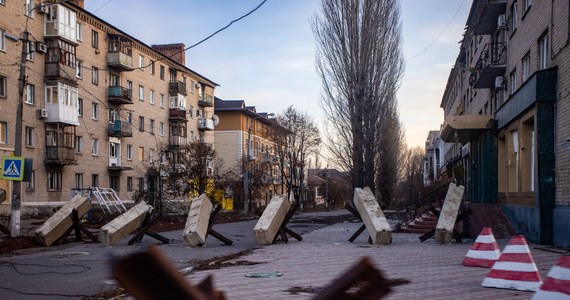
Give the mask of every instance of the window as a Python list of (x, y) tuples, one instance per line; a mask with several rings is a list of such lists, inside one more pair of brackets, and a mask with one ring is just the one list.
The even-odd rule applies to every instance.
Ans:
[(138, 178), (138, 190), (140, 191), (144, 191), (145, 189), (145, 182), (144, 178)]
[(120, 177), (118, 176), (109, 176), (109, 178), (110, 188), (111, 188), (116, 191), (120, 191)]
[(132, 160), (133, 156), (133, 146), (131, 145), (127, 145), (127, 160)]
[(133, 88), (133, 84), (132, 81), (128, 80), (127, 81), (127, 89), (132, 92)]
[(531, 68), (530, 59), (530, 52), (529, 52), (523, 57), (522, 62), (522, 77), (524, 83), (530, 76), (530, 66)]
[(119, 75), (114, 73), (110, 73), (109, 76), (109, 86), (120, 86), (120, 77)]
[(97, 49), (99, 45), (99, 39), (98, 32), (94, 30), (92, 30), (91, 39), (91, 43), (92, 47)]
[(83, 100), (82, 98), (78, 98), (78, 116), (82, 116), (83, 114)]
[(127, 115), (126, 119), (128, 123), (132, 125), (132, 118), (133, 114), (132, 111), (128, 111), (127, 114)]
[(150, 90), (149, 95), (149, 103), (153, 105), (154, 105), (155, 92), (154, 90)]
[(91, 154), (95, 156), (98, 156), (99, 154), (99, 140), (94, 138), (93, 140), (92, 138), (92, 149)]
[(98, 103), (92, 103), (92, 118), (93, 120), (97, 120), (98, 118), (99, 112), (98, 107)]
[(32, 169), (29, 180), (28, 182), (25, 182), (25, 189), (28, 190), (34, 190), (35, 188), (35, 171), (33, 170)]
[(139, 145), (138, 152), (138, 160), (140, 161), (144, 161), (144, 147), (140, 147)]
[(517, 29), (518, 23), (518, 1), (514, 1), (512, 5), (510, 10), (511, 12), (511, 31), (515, 31)]
[(1, 97), (5, 98), (7, 95), (7, 89), (6, 91), (7, 85), (7, 81), (6, 77), (2, 76), (0, 76), (0, 97)]
[(144, 118), (143, 116), (139, 116), (139, 131), (144, 131)]
[(151, 119), (150, 120), (150, 130), (149, 130), (151, 134), (154, 134), (155, 120)]
[(509, 80), (510, 93), (512, 94), (516, 91), (517, 87), (517, 83), (516, 68), (510, 73)]
[(144, 86), (139, 85), (139, 100), (144, 101)]
[(74, 175), (75, 181), (75, 188), (78, 189), (83, 189), (83, 177), (84, 177), (82, 173), (75, 173), (75, 177)]
[(132, 192), (133, 190), (133, 177), (127, 177), (127, 192)]
[(83, 74), (82, 70), (83, 66), (83, 62), (78, 60), (76, 62), (76, 77), (80, 79), (82, 79), (83, 78)]
[(76, 38), (78, 41), (82, 41), (83, 40), (82, 35), (82, 24), (80, 23), (76, 23)]
[(98, 187), (99, 185), (99, 175), (97, 174), (92, 174), (91, 181), (91, 186), (94, 187)]
[(48, 191), (61, 191), (62, 187), (62, 173), (58, 172), (48, 172), (47, 176), (48, 184)]
[(160, 136), (164, 136), (165, 134), (165, 126), (164, 122), (160, 122), (160, 128), (159, 126)]
[(0, 144), (7, 144), (8, 142), (8, 127), (7, 122), (0, 122)]
[(532, 4), (532, 0), (524, 0), (524, 4), (525, 12), (529, 10)]
[(539, 70), (545, 69), (548, 68), (548, 46), (549, 48), (548, 41), (548, 35), (546, 31), (541, 37), (538, 42), (539, 62)]
[(165, 95), (164, 94), (160, 94), (160, 102), (159, 104), (161, 108), (164, 108)]
[(118, 156), (118, 154), (119, 144), (112, 142), (110, 142), (109, 145), (109, 157), (112, 158), (117, 158)]
[(28, 147), (34, 147), (35, 145), (35, 128), (29, 127), (25, 127), (25, 146)]
[(35, 102), (35, 86), (31, 84), (27, 84), (26, 86), (25, 95), (25, 103), (33, 105)]
[(26, 59), (30, 61), (32, 61), (34, 60), (34, 56), (35, 46), (34, 42), (28, 42), (26, 46)]
[(151, 61), (150, 66), (150, 74), (153, 75), (155, 74), (155, 62), (153, 61)]
[(139, 69), (141, 69), (141, 71), (144, 67), (144, 56), (140, 55), (139, 58)]
[(164, 80), (165, 72), (165, 68), (162, 64), (160, 67), (160, 72), (159, 76), (161, 80)]
[(33, 9), (34, 9), (33, 5), (33, 1), (31, 0), (25, 0), (25, 9), (24, 13), (26, 16), (33, 17)]
[(83, 151), (83, 141), (82, 136), (75, 136), (74, 148), (76, 153), (82, 153)]
[(99, 71), (97, 67), (92, 67), (92, 83), (96, 85), (98, 85), (99, 80), (98, 79), (99, 75), (98, 77), (99, 72), (97, 71)]
[(6, 38), (5, 34), (6, 34), (5, 30), (0, 29), (0, 50), (2, 51), (6, 51)]
[(190, 91), (193, 95), (195, 92), (195, 85), (193, 81), (191, 79), (190, 84)]

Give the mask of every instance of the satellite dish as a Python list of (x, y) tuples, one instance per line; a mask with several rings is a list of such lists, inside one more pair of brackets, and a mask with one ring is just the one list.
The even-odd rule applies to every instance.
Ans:
[(217, 115), (213, 115), (212, 119), (214, 123), (214, 126), (218, 125), (220, 120), (218, 116)]

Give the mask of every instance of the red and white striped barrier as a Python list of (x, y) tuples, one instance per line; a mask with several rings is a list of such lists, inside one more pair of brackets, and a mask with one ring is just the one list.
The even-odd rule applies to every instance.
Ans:
[(548, 274), (546, 279), (538, 291), (534, 295), (532, 299), (535, 300), (541, 299), (548, 300), (560, 299), (561, 300), (566, 299), (566, 300), (570, 299), (570, 256), (562, 256), (559, 260), (557, 264), (551, 268)]
[(466, 255), (462, 263), (463, 265), (468, 266), (491, 268), (498, 259), (501, 253), (498, 246), (490, 227), (485, 227), (481, 232), (475, 241), (473, 245)]
[(524, 236), (513, 236), (509, 242), (487, 276), (483, 281), (482, 286), (508, 289), (512, 289), (524, 291), (537, 291), (542, 283), (541, 277), (535, 264)]

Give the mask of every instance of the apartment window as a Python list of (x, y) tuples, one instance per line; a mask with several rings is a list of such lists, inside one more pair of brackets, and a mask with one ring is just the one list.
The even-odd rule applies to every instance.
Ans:
[(144, 131), (144, 118), (143, 116), (139, 116), (139, 131)]
[(33, 17), (33, 1), (31, 0), (25, 0), (25, 11), (24, 13), (26, 16)]
[(84, 174), (80, 173), (75, 173), (75, 177), (74, 175), (75, 181), (75, 188), (78, 189), (83, 189), (83, 182)]
[(155, 120), (151, 119), (150, 120), (150, 133), (153, 134), (154, 134), (155, 130), (154, 131), (155, 124)]
[(28, 61), (32, 61), (34, 60), (34, 56), (35, 46), (34, 42), (28, 42), (26, 46), (26, 58)]
[(99, 44), (99, 36), (97, 31), (93, 30), (92, 29), (91, 40), (91, 44), (93, 48), (98, 48)]
[(154, 90), (150, 90), (149, 95), (149, 103), (153, 105), (154, 105), (155, 92)]
[(160, 94), (160, 102), (159, 104), (161, 108), (164, 108), (165, 96), (164, 94)]
[(76, 63), (76, 77), (80, 79), (82, 79), (83, 78), (83, 74), (82, 70), (83, 66), (83, 62), (79, 60), (77, 60)]
[(28, 147), (34, 147), (35, 145), (35, 128), (29, 127), (25, 127), (25, 146)]
[(109, 145), (109, 157), (115, 159), (118, 157), (119, 144), (112, 142), (110, 142)]
[(110, 188), (111, 188), (116, 191), (120, 191), (120, 177), (118, 176), (109, 176), (109, 178)]
[(133, 89), (133, 85), (132, 81), (128, 80), (127, 81), (127, 89), (131, 91), (131, 93)]
[(138, 178), (138, 190), (140, 191), (144, 191), (145, 189), (145, 182), (144, 178)]
[(139, 85), (139, 100), (144, 101), (144, 86)]
[(99, 79), (99, 69), (96, 67), (92, 67), (92, 83), (96, 85), (98, 85)]
[(512, 93), (513, 95), (517, 88), (517, 72), (516, 68), (510, 73), (509, 80), (509, 84), (511, 95)]
[(195, 85), (193, 81), (191, 79), (190, 84), (190, 91), (193, 95), (195, 92)]
[(8, 142), (8, 126), (7, 122), (0, 122), (0, 144), (7, 144)]
[(133, 177), (127, 177), (127, 192), (132, 192), (133, 190)]
[(7, 81), (6, 77), (2, 76), (0, 76), (0, 97), (5, 98), (7, 95)]
[(538, 42), (539, 51), (539, 68), (540, 70), (548, 68), (548, 46), (549, 48), (548, 41), (548, 35), (546, 31), (541, 37)]
[(117, 74), (113, 73), (109, 73), (109, 86), (120, 86), (120, 76)]
[(76, 153), (82, 153), (83, 151), (83, 140), (82, 136), (75, 136), (74, 147)]
[(165, 134), (165, 124), (162, 122), (160, 122), (160, 126), (159, 128), (160, 132), (160, 136), (164, 136)]
[(33, 170), (32, 169), (29, 180), (28, 182), (25, 182), (25, 189), (28, 190), (34, 190), (35, 188), (35, 171)]
[(153, 75), (155, 74), (155, 62), (153, 61), (151, 61), (149, 68), (150, 66), (150, 74)]
[(82, 41), (83, 40), (82, 35), (82, 24), (78, 22), (77, 24), (76, 22), (76, 38), (78, 41)]
[(92, 118), (93, 120), (97, 120), (99, 115), (98, 104), (99, 103), (92, 103)]
[(128, 123), (132, 125), (132, 118), (133, 114), (132, 111), (128, 111), (127, 114), (127, 115), (126, 119)]
[(515, 31), (518, 25), (518, 1), (514, 1), (510, 9), (511, 13), (511, 30), (514, 31)]
[(93, 140), (92, 138), (92, 149), (91, 154), (94, 156), (98, 156), (99, 154), (99, 140), (94, 138)]
[(160, 72), (159, 76), (161, 80), (164, 80), (165, 72), (165, 68), (162, 64), (160, 67)]
[(82, 98), (78, 98), (78, 116), (82, 116), (83, 114), (83, 100)]
[(60, 172), (48, 172), (47, 176), (48, 184), (48, 191), (61, 191), (62, 187), (62, 173)]
[(127, 145), (127, 160), (132, 160), (133, 156), (133, 146), (131, 145)]
[(524, 0), (524, 4), (525, 12), (529, 10), (532, 4), (532, 0)]
[(33, 105), (35, 102), (35, 86), (31, 84), (27, 84), (26, 86), (25, 95), (25, 103)]
[(144, 56), (140, 55), (139, 58), (139, 68), (142, 70), (144, 67)]
[(6, 51), (6, 41), (5, 30), (1, 29), (0, 30), (0, 50), (2, 51)]
[(91, 179), (91, 187), (99, 187), (99, 175), (97, 174), (92, 174)]
[(139, 147), (138, 150), (138, 160), (140, 161), (144, 161), (144, 147)]
[(5, 0), (0, 0), (0, 4), (3, 5), (5, 5)]
[(523, 57), (522, 62), (522, 77), (524, 83), (530, 76), (530, 69), (531, 65), (530, 60), (530, 52), (529, 52)]

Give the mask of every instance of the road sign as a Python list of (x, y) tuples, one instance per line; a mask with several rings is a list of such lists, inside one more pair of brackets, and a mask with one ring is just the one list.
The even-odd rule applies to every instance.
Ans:
[(7, 180), (22, 181), (24, 174), (24, 157), (4, 156), (2, 159), (2, 169), (1, 178)]

